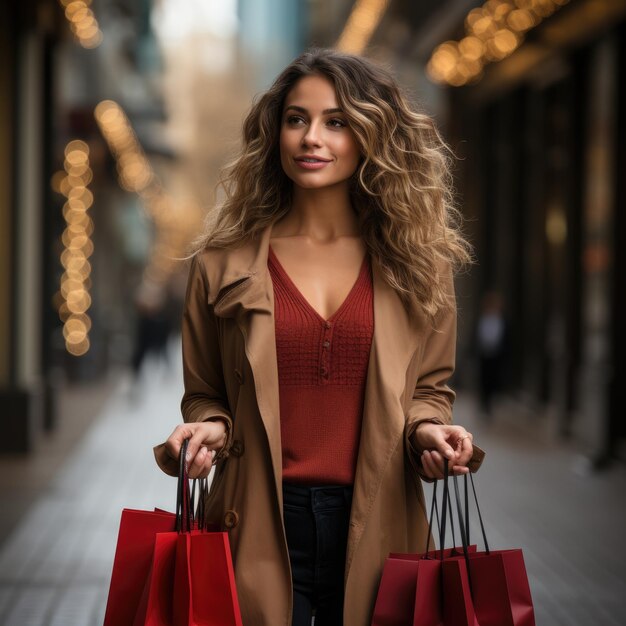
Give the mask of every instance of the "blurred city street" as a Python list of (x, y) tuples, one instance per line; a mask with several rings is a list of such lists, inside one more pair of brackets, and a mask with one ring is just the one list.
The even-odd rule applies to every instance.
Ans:
[[(163, 362), (149, 361), (139, 390), (131, 388), (127, 379), (119, 379), (87, 432), (69, 453), (45, 492), (35, 501), (0, 548), (0, 623), (6, 626), (96, 626), (102, 623), (120, 515), (123, 507), (149, 509), (160, 507), (171, 511), (175, 502), (175, 481), (161, 473), (154, 463), (151, 447), (165, 439), (179, 419), (178, 405), (182, 387), (180, 367), (165, 368)], [(622, 495), (626, 472), (622, 465), (603, 475), (587, 473), (582, 456), (572, 447), (553, 443), (539, 433), (532, 437), (515, 422), (515, 414), (503, 408), (490, 426), (475, 419), (476, 407), (471, 393), (459, 393), (455, 420), (473, 431), (476, 441), (488, 454), (475, 482), (491, 549), (519, 547), (523, 549), (539, 626), (621, 626), (626, 614), (626, 537), (626, 502)], [(473, 523), (473, 541), (481, 541)]]
[(218, 185), (226, 164), (238, 154), (245, 115), (288, 63), (313, 45), (361, 55), (394, 73), (414, 110), (431, 117), (450, 151), (451, 197), (476, 261), (455, 277), (458, 316), (455, 420), (470, 429), (487, 456), (476, 483), (492, 548), (523, 548), (539, 626), (623, 626), (626, 622), (626, 411), (626, 289), (626, 0), (126, 0), (24, 0), (0, 3), (0, 317), (0, 626), (98, 626), (102, 623), (121, 509), (175, 506), (175, 481), (158, 471), (151, 453), (179, 421), (182, 380), (179, 337), (188, 266), (183, 260), (228, 192)]
[[(165, 369), (163, 362), (149, 361), (140, 388), (133, 387), (131, 379), (122, 377), (113, 384), (107, 402), (100, 407), (91, 427), (72, 448), (43, 493), (32, 505), (3, 544), (0, 555), (0, 625), (52, 625), (61, 626), (102, 624), (121, 511), (124, 507), (147, 509), (155, 507), (174, 510), (176, 489), (175, 480), (160, 472), (154, 461), (151, 447), (164, 440), (180, 419), (179, 406), (183, 379), (179, 368)], [(28, 481), (17, 476), (16, 482), (28, 490)], [(4, 472), (10, 473), (10, 462), (5, 461)]]

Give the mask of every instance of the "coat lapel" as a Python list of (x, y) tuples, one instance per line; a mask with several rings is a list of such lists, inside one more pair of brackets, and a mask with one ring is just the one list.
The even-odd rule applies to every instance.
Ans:
[(275, 334), (274, 301), (273, 285), (267, 266), (271, 225), (262, 231), (260, 237), (240, 248), (229, 250), (221, 250), (212, 292), (215, 316), (234, 319), (243, 335), (246, 353), (253, 375), (257, 403), (267, 436), (279, 502), (282, 509), (282, 455), (280, 431), (279, 392)]

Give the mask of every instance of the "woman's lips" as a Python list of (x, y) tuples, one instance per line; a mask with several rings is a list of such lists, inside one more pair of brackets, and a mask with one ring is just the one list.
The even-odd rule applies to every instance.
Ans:
[(311, 170), (316, 170), (321, 169), (327, 165), (331, 161), (316, 158), (314, 157), (299, 157), (294, 159), (298, 166), (304, 169)]

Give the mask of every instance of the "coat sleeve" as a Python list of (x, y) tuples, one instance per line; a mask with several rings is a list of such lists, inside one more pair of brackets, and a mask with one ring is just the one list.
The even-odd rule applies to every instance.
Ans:
[[(187, 285), (182, 322), (182, 345), (184, 392), (181, 403), (182, 418), (186, 422), (197, 422), (215, 420), (220, 420), (225, 423), (227, 436), (225, 445), (218, 454), (218, 459), (227, 456), (232, 442), (232, 417), (228, 405), (216, 321), (212, 307), (208, 301), (208, 284), (201, 260), (197, 255), (192, 258)], [(154, 448), (156, 462), (163, 471), (171, 475), (178, 475), (178, 464), (166, 454), (164, 443)]]
[(188, 279), (182, 323), (182, 347), (184, 392), (181, 403), (181, 412), (185, 422), (197, 422), (215, 418), (223, 420), (230, 431), (232, 427), (232, 418), (228, 405), (216, 321), (212, 307), (208, 302), (208, 285), (201, 261), (197, 254), (192, 261)]
[(434, 324), (431, 323), (425, 339), (421, 366), (407, 413), (405, 432), (405, 443), (410, 462), (421, 477), (425, 480), (431, 480), (424, 476), (420, 460), (421, 452), (416, 446), (413, 435), (419, 424), (425, 421), (441, 424), (448, 424), (452, 422), (452, 408), (456, 395), (447, 383), (455, 370), (457, 318), (452, 272), (448, 269), (445, 273), (446, 289), (449, 296), (448, 306), (440, 312)]
[[(421, 461), (421, 451), (416, 444), (414, 434), (419, 424), (425, 421), (441, 424), (452, 423), (452, 408), (455, 398), (455, 393), (448, 384), (455, 368), (457, 321), (457, 314), (452, 273), (449, 268), (444, 274), (446, 282), (446, 291), (449, 295), (449, 306), (442, 310), (435, 324), (431, 326), (426, 336), (421, 368), (408, 409), (405, 430), (405, 445), (410, 463), (421, 478), (428, 483), (433, 481), (423, 473)], [(481, 465), (486, 453), (474, 443), (472, 457), (468, 464), (471, 472), (476, 472)]]
[(452, 274), (449, 268), (444, 274), (446, 284), (445, 289), (448, 296), (448, 306), (440, 310), (434, 321), (430, 322), (428, 330), (425, 334), (421, 365), (407, 414), (407, 424), (413, 431), (420, 421), (427, 420), (442, 424), (452, 422), (452, 407), (456, 393), (447, 385), (455, 369), (457, 322), (457, 315)]

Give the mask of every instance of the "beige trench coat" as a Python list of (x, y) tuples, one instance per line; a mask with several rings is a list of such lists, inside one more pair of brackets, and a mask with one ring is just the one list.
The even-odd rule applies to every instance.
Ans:
[[(267, 266), (270, 226), (253, 242), (235, 250), (207, 249), (192, 259), (183, 322), (184, 395), (181, 408), (185, 422), (194, 422), (217, 416), (225, 418), (231, 426), (227, 457), (218, 462), (208, 500), (208, 520), (229, 531), (244, 626), (290, 626), (292, 603), (291, 573), (282, 517), (282, 476), (278, 381), (273, 308), (273, 287)], [(389, 552), (416, 552), (425, 549), (427, 522), (417, 454), (408, 439), (421, 419), (449, 423), (454, 394), (446, 384), (455, 367), (456, 313), (453, 309), (441, 316), (436, 329), (421, 315), (409, 316), (395, 291), (384, 281), (377, 263), (372, 259), (374, 303), (374, 332), (368, 367), (362, 428), (355, 481), (346, 560), (344, 624), (348, 626), (369, 626), (384, 561)], [(154, 449), (160, 466), (168, 471), (162, 445)], [(476, 449), (472, 462), (478, 467), (481, 451)], [(449, 282), (452, 291), (450, 272), (441, 279)]]

